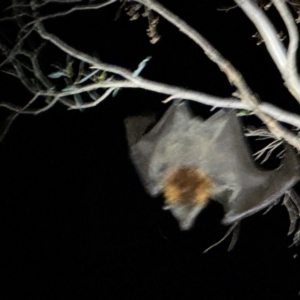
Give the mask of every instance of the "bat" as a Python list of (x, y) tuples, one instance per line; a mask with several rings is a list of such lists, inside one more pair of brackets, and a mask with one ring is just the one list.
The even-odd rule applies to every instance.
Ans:
[(191, 228), (195, 221), (197, 216), (210, 200), (217, 201), (223, 206), (225, 213), (222, 224), (233, 224), (273, 204), (299, 180), (299, 165), (297, 157), (290, 145), (285, 144), (285, 155), (279, 167), (273, 170), (264, 170), (256, 166), (242, 131), (241, 125), (235, 110), (221, 109), (206, 120), (192, 114), (186, 101), (174, 101), (159, 121), (149, 131), (149, 127), (153, 122), (153, 117), (141, 116), (131, 117), (126, 120), (125, 124), (131, 159), (147, 192), (153, 197), (163, 194), (165, 199), (165, 209), (169, 209), (178, 222), (181, 229), (186, 230)]

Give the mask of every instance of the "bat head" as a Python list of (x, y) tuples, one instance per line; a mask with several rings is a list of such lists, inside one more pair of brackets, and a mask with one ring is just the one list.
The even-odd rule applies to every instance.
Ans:
[(163, 181), (163, 192), (166, 204), (165, 209), (170, 209), (175, 218), (178, 220), (180, 228), (187, 231), (193, 224), (195, 219), (200, 211), (205, 207), (212, 190), (212, 181), (206, 173), (202, 172), (191, 166), (180, 166), (182, 167), (173, 168), (166, 172)]

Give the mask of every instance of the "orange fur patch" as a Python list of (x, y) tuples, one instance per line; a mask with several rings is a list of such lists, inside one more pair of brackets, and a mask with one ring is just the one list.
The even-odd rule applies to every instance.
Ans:
[(203, 172), (200, 172), (196, 169), (192, 167), (180, 167), (172, 169), (170, 172), (168, 172), (163, 181), (163, 190), (165, 198), (167, 203), (181, 202), (186, 203), (191, 203), (204, 204), (208, 199), (212, 189), (212, 184), (211, 180), (208, 175)]

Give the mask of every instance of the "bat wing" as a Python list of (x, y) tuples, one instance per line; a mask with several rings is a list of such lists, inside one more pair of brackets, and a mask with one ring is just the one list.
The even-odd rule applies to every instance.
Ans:
[[(213, 132), (210, 132), (215, 148), (223, 152), (223, 159), (218, 163), (227, 165), (227, 172), (225, 176), (226, 185), (231, 189), (227, 196), (222, 197), (222, 193), (215, 199), (223, 205), (226, 213), (222, 223), (226, 224), (233, 223), (239, 220), (255, 213), (260, 210), (265, 208), (276, 201), (280, 197), (299, 180), (299, 165), (297, 157), (293, 150), (289, 145), (285, 144), (286, 152), (279, 168), (270, 171), (262, 170), (256, 166), (251, 155), (242, 132), (240, 123), (234, 111), (221, 110), (205, 122), (207, 132), (214, 128)], [(223, 175), (219, 173), (218, 179), (224, 181)], [(230, 182), (233, 177), (235, 182)], [(217, 128), (212, 126), (214, 123)]]
[[(254, 162), (242, 132), (240, 123), (233, 110), (221, 110), (205, 121), (197, 117), (193, 117), (188, 108), (186, 102), (175, 101), (156, 125), (148, 133), (139, 135), (130, 146), (131, 158), (148, 193), (154, 197), (162, 192), (164, 179), (169, 171), (184, 167), (191, 167), (200, 172), (204, 171), (212, 181), (213, 187), (210, 198), (221, 203), (225, 211), (224, 223), (231, 223), (248, 216), (270, 205), (299, 180), (299, 166), (296, 155), (290, 147), (286, 146), (286, 155), (279, 168), (271, 171), (265, 171), (258, 169)], [(199, 203), (191, 202), (178, 201), (168, 206), (184, 230), (191, 227), (197, 215), (201, 210)], [(127, 125), (127, 136), (129, 131)], [(185, 180), (180, 178), (180, 182)]]
[[(184, 102), (175, 101), (166, 112), (156, 125), (147, 133), (139, 138), (130, 148), (131, 158), (135, 166), (143, 184), (148, 193), (152, 196), (156, 196), (162, 192), (161, 182), (165, 172), (181, 160), (182, 149), (178, 149), (178, 145), (182, 142), (181, 138), (188, 129), (192, 118), (190, 111)], [(127, 125), (127, 136), (130, 135), (129, 129)]]
[(126, 133), (128, 144), (130, 147), (136, 144), (141, 138), (145, 133), (150, 126), (156, 121), (155, 115), (153, 114), (148, 114), (150, 115), (139, 116), (135, 116), (125, 119), (125, 123)]

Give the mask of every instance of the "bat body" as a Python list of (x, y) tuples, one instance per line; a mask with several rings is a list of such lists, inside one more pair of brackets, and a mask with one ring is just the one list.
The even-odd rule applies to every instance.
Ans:
[(166, 204), (165, 208), (170, 209), (182, 229), (189, 229), (192, 225), (200, 211), (204, 208), (209, 199), (217, 201), (223, 205), (225, 211), (224, 224), (231, 224), (257, 212), (271, 205), (299, 180), (299, 164), (296, 155), (290, 146), (286, 145), (285, 156), (281, 163), (280, 167), (274, 170), (261, 170), (255, 164), (246, 142), (238, 119), (234, 110), (228, 110), (222, 109), (205, 121), (192, 115), (185, 101), (175, 101), (155, 126), (147, 133), (147, 117), (134, 117), (127, 120), (126, 126), (131, 158), (146, 190), (153, 197), (163, 193), (165, 197)]

